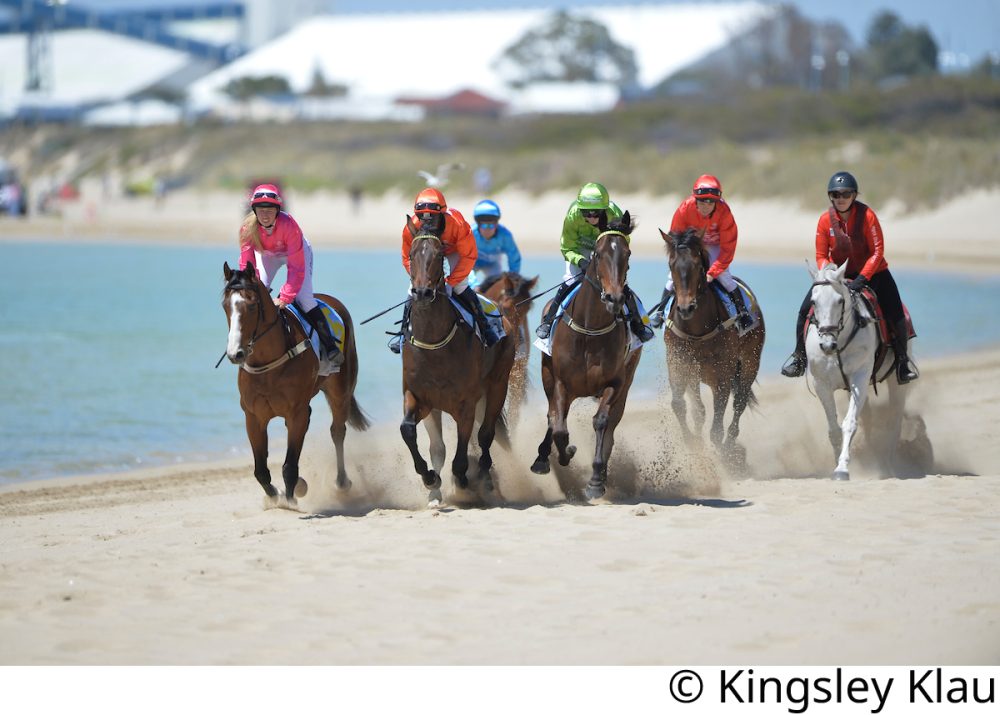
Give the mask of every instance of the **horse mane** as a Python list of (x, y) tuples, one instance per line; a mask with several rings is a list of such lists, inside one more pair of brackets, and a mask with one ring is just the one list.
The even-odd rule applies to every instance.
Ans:
[[(683, 232), (669, 234), (673, 239), (673, 247), (675, 251), (682, 249), (690, 250), (693, 253), (700, 256), (706, 272), (710, 267), (707, 250), (704, 245), (703, 238), (704, 232), (694, 227), (688, 227)], [(665, 244), (665, 249), (669, 256), (670, 250), (670, 246)]]
[(621, 217), (612, 219), (607, 224), (607, 228), (602, 230), (618, 231), (626, 235), (630, 235), (638, 225), (637, 217), (633, 216), (626, 210)]

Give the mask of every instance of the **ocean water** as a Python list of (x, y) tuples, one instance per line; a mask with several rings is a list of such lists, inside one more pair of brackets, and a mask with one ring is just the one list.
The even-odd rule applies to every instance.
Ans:
[[(236, 385), (236, 368), (227, 362), (213, 367), (225, 349), (227, 328), (221, 300), (223, 262), (237, 260), (236, 251), (218, 247), (77, 244), (69, 243), (4, 243), (7, 273), (0, 289), (0, 483), (250, 455)], [(920, 337), (915, 341), (917, 357), (942, 356), (1000, 343), (1000, 328), (993, 312), (1000, 303), (1000, 279), (913, 271), (893, 271)], [(316, 249), (313, 281), (318, 291), (334, 293), (349, 307), (356, 323), (405, 298), (407, 281), (396, 250), (358, 251)], [(796, 310), (811, 281), (803, 265), (736, 264), (737, 273), (757, 291), (768, 327), (760, 378), (775, 376), (790, 349)], [(358, 328), (358, 347), (362, 362), (356, 398), (375, 421), (397, 424), (401, 416), (400, 359), (386, 349), (387, 331), (402, 313), (399, 309)], [(636, 397), (654, 396), (664, 382), (658, 376), (665, 370), (664, 347), (659, 338), (646, 346), (632, 391)], [(665, 259), (634, 259), (629, 282), (649, 305), (658, 301), (666, 271)], [(540, 289), (558, 283), (564, 267), (555, 250), (552, 257), (526, 257), (525, 273), (540, 276)], [(329, 418), (324, 400), (316, 398), (313, 430)], [(533, 390), (539, 390), (537, 351), (533, 351)], [(538, 323), (539, 308), (533, 309), (531, 327)], [(275, 437), (283, 433), (283, 426), (274, 421)]]

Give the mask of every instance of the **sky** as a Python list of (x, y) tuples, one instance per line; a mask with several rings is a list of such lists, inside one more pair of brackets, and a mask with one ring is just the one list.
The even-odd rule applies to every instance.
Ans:
[[(876, 13), (884, 9), (893, 11), (908, 25), (924, 25), (930, 30), (941, 50), (960, 67), (962, 62), (977, 62), (990, 52), (1000, 54), (1000, 0), (963, 0), (960, 4), (941, 0), (792, 0), (802, 13), (813, 20), (837, 20), (844, 25), (858, 43), (862, 43), (867, 29)], [(580, 8), (589, 5), (644, 4), (642, 0), (517, 0), (329, 0), (332, 12), (404, 12), (467, 9), (509, 9), (520, 7)], [(205, 4), (213, 0), (68, 0), (74, 3), (98, 8), (187, 6)], [(709, 4), (715, 0), (687, 0)]]

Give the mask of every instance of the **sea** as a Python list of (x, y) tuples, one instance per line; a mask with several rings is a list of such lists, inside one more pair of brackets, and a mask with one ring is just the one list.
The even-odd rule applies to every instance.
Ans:
[[(0, 484), (242, 457), (251, 460), (236, 383), (237, 368), (225, 360), (215, 367), (226, 347), (227, 325), (221, 302), (224, 262), (236, 263), (238, 252), (222, 247), (62, 242), (4, 242), (3, 253), (8, 270), (0, 288)], [(315, 249), (314, 282), (317, 291), (334, 294), (350, 308), (357, 327), (361, 366), (356, 396), (374, 422), (396, 425), (401, 418), (401, 362), (385, 345), (402, 308), (360, 326), (359, 322), (405, 299), (408, 281), (396, 250)], [(919, 335), (913, 344), (918, 360), (1000, 345), (1000, 326), (994, 313), (1000, 304), (1000, 277), (908, 270), (893, 270)], [(811, 281), (803, 263), (782, 265), (737, 262), (733, 268), (758, 294), (768, 329), (759, 379), (774, 379), (793, 345), (794, 317)], [(659, 338), (645, 347), (630, 399), (653, 398), (666, 385), (664, 345)], [(665, 258), (634, 258), (628, 280), (648, 306), (659, 300), (667, 269)], [(555, 250), (552, 257), (526, 256), (522, 272), (539, 276), (539, 290), (558, 284), (564, 265)], [(325, 428), (329, 413), (322, 397), (316, 397), (312, 429)], [(533, 391), (540, 392), (538, 351), (532, 350)], [(275, 439), (284, 431), (278, 419), (270, 432)], [(530, 317), (532, 328), (538, 323), (540, 307)]]

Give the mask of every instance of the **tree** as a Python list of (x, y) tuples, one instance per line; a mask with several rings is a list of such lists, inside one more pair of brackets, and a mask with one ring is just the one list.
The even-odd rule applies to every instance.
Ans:
[(894, 13), (886, 11), (876, 16), (869, 29), (867, 37), (866, 65), (871, 78), (876, 81), (899, 76), (905, 77), (936, 74), (938, 70), (938, 46), (926, 27), (909, 27)]
[(581, 82), (611, 82), (623, 88), (630, 88), (636, 84), (638, 72), (634, 52), (614, 40), (605, 26), (593, 20), (571, 16), (566, 11), (558, 11), (538, 29), (530, 30), (512, 45), (506, 48), (492, 65), (510, 86), (519, 87), (542, 81)]
[(256, 96), (265, 95), (286, 95), (291, 93), (290, 85), (285, 77), (276, 75), (270, 75), (261, 77), (241, 77), (230, 80), (223, 89), (225, 94), (239, 101), (246, 101)]

